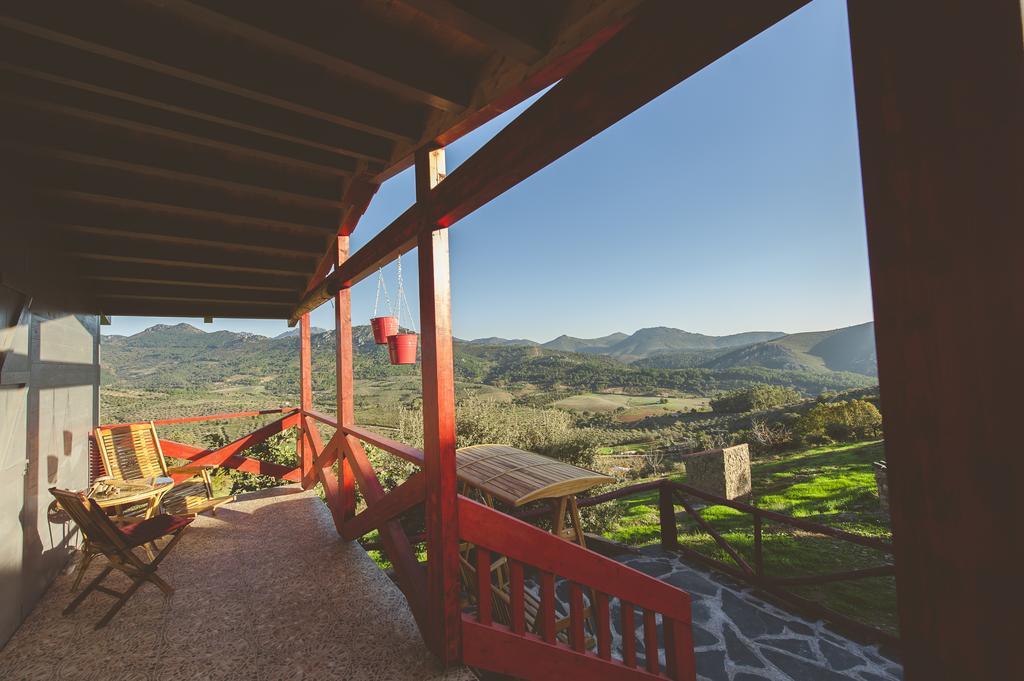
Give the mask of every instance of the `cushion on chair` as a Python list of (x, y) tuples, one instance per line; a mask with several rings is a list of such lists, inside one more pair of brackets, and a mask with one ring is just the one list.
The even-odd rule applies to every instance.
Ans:
[(168, 534), (173, 533), (193, 522), (193, 518), (184, 517), (167, 514), (162, 514), (152, 518), (120, 527), (120, 531), (129, 547), (135, 547), (146, 543)]

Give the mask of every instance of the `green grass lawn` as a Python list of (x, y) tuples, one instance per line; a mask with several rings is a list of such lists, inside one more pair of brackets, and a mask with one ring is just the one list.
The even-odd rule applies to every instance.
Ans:
[[(754, 505), (867, 536), (891, 539), (888, 517), (879, 508), (872, 463), (884, 458), (883, 442), (875, 441), (808, 449), (759, 458), (751, 463)], [(763, 551), (766, 575), (793, 576), (835, 572), (880, 565), (887, 559), (881, 552), (839, 540), (767, 522), (763, 529)], [(792, 588), (794, 593), (884, 630), (896, 633), (895, 584), (892, 577), (876, 577), (856, 581)], [(661, 540), (656, 491), (615, 502), (622, 515), (607, 534), (613, 539), (637, 546)], [(722, 506), (713, 506), (702, 509), (701, 514), (751, 565), (753, 561), (753, 529), (750, 515)], [(683, 545), (728, 563), (732, 561), (711, 537), (685, 516), (679, 523), (679, 541)], [(685, 473), (671, 477), (685, 483)]]
[(576, 412), (611, 413), (621, 408), (625, 411), (616, 413), (615, 420), (625, 423), (634, 422), (646, 417), (696, 409), (703, 412), (709, 408), (709, 399), (701, 397), (663, 397), (656, 395), (639, 396), (604, 393), (585, 393), (564, 398), (553, 402), (552, 406)]

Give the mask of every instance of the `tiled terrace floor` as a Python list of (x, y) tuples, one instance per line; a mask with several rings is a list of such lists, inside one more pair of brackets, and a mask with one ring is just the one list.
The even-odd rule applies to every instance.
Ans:
[[(693, 629), (698, 681), (899, 681), (902, 677), (902, 666), (876, 646), (859, 643), (841, 635), (819, 620), (811, 620), (773, 606), (760, 598), (750, 589), (734, 583), (721, 575), (698, 568), (680, 559), (678, 555), (653, 546), (641, 550), (640, 555), (624, 555), (618, 559), (636, 569), (688, 591), (691, 595), (693, 607)], [(620, 619), (614, 605), (611, 620), (614, 626)], [(621, 634), (617, 629), (613, 632), (617, 643)], [(642, 652), (642, 635), (636, 649)]]
[[(168, 607), (156, 587), (144, 585), (105, 629), (92, 628), (113, 601), (96, 592), (70, 617), (60, 615), (70, 597), (71, 576), (63, 575), (55, 582), (35, 610), (0, 653), (0, 678), (5, 681), (74, 679), (150, 681), (240, 679), (262, 680), (365, 679), (476, 679), (466, 668), (440, 672), (423, 644), (400, 591), (356, 543), (339, 540), (325, 506), (315, 495), (288, 487), (249, 497), (220, 509), (215, 517), (199, 517), (161, 567), (160, 572), (177, 590)], [(100, 570), (98, 558), (85, 578)]]

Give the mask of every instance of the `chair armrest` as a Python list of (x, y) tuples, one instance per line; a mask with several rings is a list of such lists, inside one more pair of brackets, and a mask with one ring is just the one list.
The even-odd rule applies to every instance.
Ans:
[(186, 465), (188, 466), (169, 467), (167, 470), (168, 475), (192, 473), (194, 475), (198, 475), (204, 472), (216, 468), (216, 466), (210, 465)]

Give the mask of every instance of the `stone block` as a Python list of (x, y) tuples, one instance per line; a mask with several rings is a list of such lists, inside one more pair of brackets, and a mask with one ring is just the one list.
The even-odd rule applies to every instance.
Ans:
[(874, 462), (874, 471), (879, 499), (880, 505), (885, 512), (889, 512), (889, 497), (887, 479), (887, 464), (883, 461)]
[(687, 474), (687, 484), (712, 494), (729, 499), (747, 498), (751, 492), (751, 477), (749, 448), (747, 443), (731, 447), (704, 451), (686, 456), (684, 460)]

